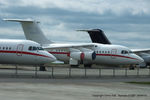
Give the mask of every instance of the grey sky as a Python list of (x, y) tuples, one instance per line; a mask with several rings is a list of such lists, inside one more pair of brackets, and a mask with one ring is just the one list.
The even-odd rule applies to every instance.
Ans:
[(0, 35), (1, 38), (20, 39), (25, 39), (22, 29), (19, 23), (6, 22), (1, 20), (1, 19), (6, 18), (31, 18), (41, 21), (40, 25), (43, 31), (47, 37), (53, 41), (72, 42), (91, 42), (91, 41), (87, 33), (81, 32), (77, 32), (74, 30), (81, 29), (86, 29), (99, 28), (103, 30), (113, 44), (118, 44), (127, 46), (131, 48), (150, 48), (150, 0), (0, 0)]

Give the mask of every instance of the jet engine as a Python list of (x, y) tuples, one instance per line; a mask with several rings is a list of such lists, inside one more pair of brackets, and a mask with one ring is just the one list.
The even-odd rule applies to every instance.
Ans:
[(150, 64), (150, 56), (144, 56), (142, 57), (146, 63)]
[(82, 52), (71, 52), (70, 55), (71, 58), (78, 60), (83, 60), (84, 58), (84, 56)]
[(90, 52), (92, 51), (88, 52), (71, 52), (70, 55), (71, 58), (81, 61), (79, 60), (91, 60), (89, 61), (94, 60), (96, 59), (96, 53), (94, 51)]
[(95, 60), (96, 58), (96, 53), (94, 52), (84, 52), (84, 60)]

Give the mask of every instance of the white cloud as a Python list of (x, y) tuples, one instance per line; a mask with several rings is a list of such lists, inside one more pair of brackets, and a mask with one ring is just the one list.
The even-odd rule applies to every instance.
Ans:
[[(149, 38), (149, 34), (148, 34), (150, 27), (150, 21), (148, 20), (150, 15), (150, 0), (0, 0), (0, 18), (33, 18), (39, 20), (41, 23), (41, 28), (48, 38), (54, 41), (81, 41), (90, 42), (90, 39), (87, 33), (78, 32), (74, 31), (77, 29), (98, 28), (102, 28), (105, 32), (106, 30), (106, 35), (109, 36), (110, 40), (114, 43), (119, 43), (127, 46), (131, 46), (136, 45), (141, 46), (141, 44), (137, 41), (141, 36), (141, 39), (145, 39), (146, 40), (141, 42), (143, 43), (144, 41), (145, 46), (150, 46), (148, 42), (150, 41)], [(8, 24), (12, 22), (6, 23), (9, 25), (8, 27), (5, 23), (6, 28), (1, 22), (0, 20), (0, 36), (4, 35), (2, 34), (6, 34), (8, 35), (3, 37), (5, 37), (9, 36), (14, 37), (20, 36), (24, 37), (23, 32), (20, 26), (17, 24), (10, 25)], [(132, 43), (133, 45), (130, 44)]]
[(24, 6), (22, 7), (29, 6), (34, 6), (45, 9), (46, 8), (56, 8), (65, 9), (65, 10), (78, 12), (93, 13), (103, 14), (107, 11), (110, 11), (118, 15), (125, 13), (123, 12), (128, 12), (134, 15), (143, 14), (149, 14), (150, 16), (150, 7), (149, 5), (150, 1), (148, 0), (1, 0), (1, 4), (6, 7), (15, 6), (19, 6), (17, 7)]
[(76, 31), (74, 28), (74, 30), (67, 28), (65, 24), (64, 23), (60, 23), (60, 24), (52, 26), (49, 26), (49, 29), (47, 25), (47, 27), (41, 26), (44, 28), (42, 29), (44, 33), (47, 37), (47, 38), (52, 40), (55, 41), (63, 41), (64, 43), (64, 41), (68, 42), (66, 41), (73, 42), (86, 42), (90, 41), (90, 39), (87, 33), (83, 32), (85, 33), (80, 32), (82, 33)]
[(9, 38), (14, 39), (25, 39), (25, 37), (22, 30), (20, 29), (22, 28), (17, 27), (19, 28), (15, 27), (12, 26), (11, 28), (5, 27), (7, 28), (2, 27), (4, 28), (0, 28), (0, 33), (1, 39), (11, 39)]

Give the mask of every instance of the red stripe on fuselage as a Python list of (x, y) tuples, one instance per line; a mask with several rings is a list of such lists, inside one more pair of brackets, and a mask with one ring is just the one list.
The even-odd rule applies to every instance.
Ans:
[(119, 55), (111, 54), (97, 54), (95, 55), (102, 56), (108, 56), (119, 57), (132, 59), (138, 60), (138, 59), (126, 56)]
[(6, 51), (2, 50), (1, 49), (0, 53), (13, 53), (17, 54), (17, 53), (29, 55), (32, 55), (44, 57), (51, 58), (51, 57), (45, 55), (33, 53), (24, 51), (8, 51), (4, 50)]
[(54, 54), (67, 54), (65, 55), (70, 56), (70, 53), (68, 52), (50, 52), (49, 50), (49, 53)]
[[(111, 54), (95, 54), (98, 56), (108, 56), (119, 57), (132, 59), (138, 60), (138, 59), (126, 56), (119, 55)], [(54, 54), (67, 54), (67, 56), (71, 54), (68, 52), (53, 52), (49, 51), (49, 53)]]

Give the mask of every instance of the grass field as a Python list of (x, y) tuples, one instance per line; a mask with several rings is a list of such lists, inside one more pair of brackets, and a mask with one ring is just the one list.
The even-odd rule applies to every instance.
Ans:
[(146, 85), (150, 85), (150, 82), (127, 82), (125, 83), (137, 84)]

